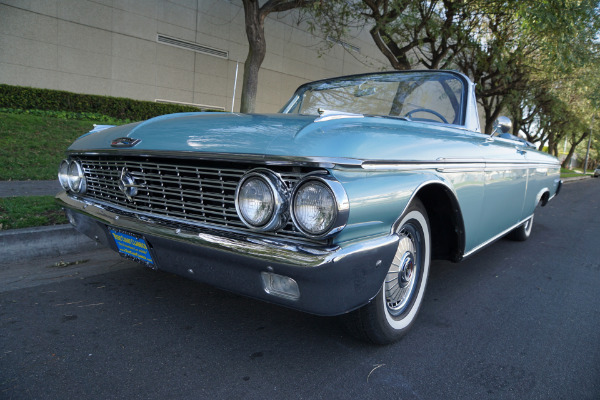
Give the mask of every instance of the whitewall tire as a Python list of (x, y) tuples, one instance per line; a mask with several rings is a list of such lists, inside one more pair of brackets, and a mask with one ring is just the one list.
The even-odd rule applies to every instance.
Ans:
[(399, 237), (396, 253), (380, 290), (376, 297), (368, 304), (355, 311), (344, 316), (343, 321), (350, 332), (357, 337), (379, 344), (387, 344), (398, 340), (408, 331), (415, 320), (422, 303), (430, 268), (431, 250), (431, 238), (428, 217), (424, 206), (418, 199), (414, 199), (401, 218), (396, 233)]
[(533, 225), (534, 215), (531, 215), (528, 219), (519, 226), (510, 232), (507, 236), (510, 240), (519, 241), (525, 241), (530, 237)]

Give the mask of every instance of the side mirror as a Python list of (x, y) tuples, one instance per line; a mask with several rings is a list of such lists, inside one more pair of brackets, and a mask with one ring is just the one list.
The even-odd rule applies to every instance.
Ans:
[(494, 123), (493, 126), (493, 130), (491, 136), (497, 136), (502, 133), (508, 133), (511, 131), (512, 127), (512, 122), (509, 118), (504, 116), (500, 116)]

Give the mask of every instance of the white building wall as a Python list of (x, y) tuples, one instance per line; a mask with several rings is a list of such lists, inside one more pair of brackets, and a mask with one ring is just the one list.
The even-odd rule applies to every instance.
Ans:
[[(235, 110), (239, 110), (243, 65), (248, 49), (244, 23), (244, 11), (240, 0), (0, 0), (0, 83), (155, 101), (159, 99), (178, 102), (199, 104), (231, 109), (237, 60), (239, 65)], [(360, 32), (350, 42), (361, 51), (345, 50), (338, 44), (319, 57), (319, 48), (323, 49), (322, 41), (308, 33), (305, 23), (297, 23), (297, 10), (282, 14), (273, 14), (266, 21), (267, 54), (260, 72), (256, 112), (275, 112), (285, 103), (296, 87), (307, 81), (345, 74), (351, 74), (386, 69), (388, 65), (372, 42), (367, 30)], [(221, 58), (156, 42), (159, 34), (228, 52), (228, 58)]]

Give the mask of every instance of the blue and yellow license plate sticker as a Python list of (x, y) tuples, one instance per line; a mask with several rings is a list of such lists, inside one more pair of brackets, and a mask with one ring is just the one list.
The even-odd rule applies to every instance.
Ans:
[(126, 233), (116, 231), (109, 229), (110, 232), (114, 239), (120, 253), (150, 265), (154, 265), (153, 261), (144, 238), (138, 238)]

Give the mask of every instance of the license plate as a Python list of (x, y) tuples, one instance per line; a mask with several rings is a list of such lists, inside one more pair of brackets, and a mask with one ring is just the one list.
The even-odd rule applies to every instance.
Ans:
[(148, 248), (146, 241), (142, 238), (129, 233), (108, 229), (114, 239), (120, 253), (125, 256), (139, 262), (154, 268), (154, 262)]

